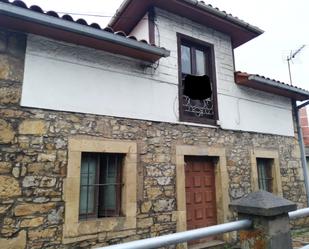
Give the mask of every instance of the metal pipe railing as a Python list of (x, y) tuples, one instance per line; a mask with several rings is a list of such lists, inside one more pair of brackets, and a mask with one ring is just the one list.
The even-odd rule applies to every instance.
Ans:
[[(288, 213), (290, 219), (295, 219), (304, 217), (309, 216), (309, 208), (303, 208), (305, 209), (301, 209), (294, 211)], [(309, 249), (309, 245), (307, 245), (305, 246), (298, 249)]]
[(309, 208), (303, 208), (305, 209), (301, 209), (294, 211), (288, 213), (290, 219), (294, 219), (301, 218), (307, 216), (309, 216)]
[[(136, 241), (129, 242), (121, 244), (98, 248), (99, 249), (153, 249), (161, 247), (185, 242), (202, 238), (216, 235), (240, 230), (245, 229), (249, 229), (252, 225), (252, 221), (247, 219), (223, 224), (203, 228), (197, 229), (165, 235)], [(295, 219), (304, 217), (309, 215), (309, 208), (306, 208), (294, 211), (288, 213), (290, 219)], [(300, 249), (309, 249), (309, 246), (306, 246)]]
[(122, 244), (115, 245), (99, 248), (97, 249), (152, 249), (170, 245), (177, 244), (206, 237), (239, 230), (246, 229), (250, 228), (252, 225), (252, 221), (248, 220), (240, 220), (242, 221), (237, 221), (218, 225), (197, 229), (167, 235), (135, 241), (130, 242)]
[(298, 249), (309, 249), (309, 245), (307, 245), (301, 248)]

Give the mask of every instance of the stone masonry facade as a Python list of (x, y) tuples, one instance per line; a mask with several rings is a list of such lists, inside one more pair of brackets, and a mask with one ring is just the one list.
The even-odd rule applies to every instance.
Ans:
[(309, 128), (308, 119), (307, 110), (305, 106), (304, 108), (300, 109), (300, 123), (302, 128), (304, 143), (306, 147), (309, 147)]
[[(306, 198), (297, 137), (287, 137), (244, 132), (238, 132), (212, 128), (135, 120), (93, 115), (24, 108), (20, 106), (26, 37), (17, 33), (1, 30), (0, 35), (0, 230), (0, 248), (51, 248), (90, 248), (95, 245), (103, 245), (155, 236), (176, 231), (176, 167), (174, 158), (176, 145), (204, 145), (208, 147), (224, 147), (226, 152), (228, 176), (230, 181), (228, 188), (230, 200), (234, 200), (251, 192), (250, 151), (254, 148), (277, 150), (279, 155), (283, 194), (284, 197), (298, 204), (299, 208), (306, 206)], [(118, 231), (104, 232), (96, 238), (64, 245), (62, 239), (64, 215), (63, 183), (66, 176), (68, 159), (68, 138), (77, 135), (83, 135), (100, 138), (133, 141), (137, 143), (138, 164), (137, 169), (137, 228), (119, 232)]]

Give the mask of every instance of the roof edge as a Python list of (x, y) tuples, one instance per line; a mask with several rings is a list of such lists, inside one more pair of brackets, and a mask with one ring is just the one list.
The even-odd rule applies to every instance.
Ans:
[(119, 7), (116, 11), (116, 12), (108, 23), (108, 26), (112, 27), (117, 21), (119, 17), (120, 18), (122, 12), (127, 8), (131, 1), (132, 0), (126, 0), (124, 1), (123, 1)]
[(309, 92), (303, 89), (292, 86), (287, 85), (282, 83), (280, 83), (274, 80), (266, 79), (260, 76), (256, 75), (250, 75), (248, 78), (248, 80), (251, 80), (259, 82), (259, 83), (274, 87), (289, 91), (290, 91), (297, 94), (306, 95), (308, 96), (308, 100), (309, 98)]
[(302, 101), (309, 100), (309, 91), (306, 90), (295, 86), (289, 85), (283, 82), (278, 81), (273, 79), (270, 79), (260, 75), (255, 74), (251, 74), (244, 72), (237, 71), (234, 73), (235, 77), (235, 83), (239, 85), (270, 93), (281, 96), (287, 97), (291, 99), (296, 100)]
[[(249, 31), (255, 33), (256, 35), (260, 35), (264, 33), (264, 30), (261, 29), (257, 27), (230, 15), (225, 12), (209, 6), (197, 0), (181, 0), (182, 1), (193, 6), (205, 11), (218, 17), (226, 20)], [(111, 19), (108, 24), (108, 26), (113, 26), (118, 21), (122, 14), (129, 5), (130, 4), (132, 0), (125, 0), (120, 6), (117, 10), (115, 14)]]
[(261, 29), (246, 22), (232, 16), (222, 11), (216, 9), (200, 2), (201, 1), (195, 0), (181, 0), (187, 3), (197, 7), (210, 13), (227, 20), (250, 31), (251, 32), (255, 33), (258, 35), (260, 35), (264, 33), (265, 32)]
[(6, 16), (38, 24), (43, 25), (57, 29), (70, 32), (81, 35), (112, 43), (134, 49), (161, 57), (168, 57), (171, 52), (163, 48), (149, 45), (142, 42), (131, 39), (102, 30), (98, 30), (94, 28), (86, 26), (73, 22), (62, 19), (52, 17), (45, 14), (34, 12), (11, 4), (0, 2), (0, 14)]

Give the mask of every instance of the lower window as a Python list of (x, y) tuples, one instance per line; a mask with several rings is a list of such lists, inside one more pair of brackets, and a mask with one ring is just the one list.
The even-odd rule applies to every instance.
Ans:
[(273, 187), (272, 189), (273, 183), (272, 171), (273, 159), (259, 158), (257, 158), (257, 164), (258, 180), (259, 188), (260, 190), (264, 190), (269, 192), (273, 192)]
[(122, 168), (124, 154), (106, 153), (82, 153), (81, 162), (80, 200), (79, 211), (79, 218), (82, 219), (109, 217), (117, 217), (121, 215), (121, 208)]

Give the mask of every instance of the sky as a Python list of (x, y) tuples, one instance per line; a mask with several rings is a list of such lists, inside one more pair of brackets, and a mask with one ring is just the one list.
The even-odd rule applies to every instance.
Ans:
[[(255, 74), (259, 74), (267, 77), (289, 83), (288, 65), (286, 60), (289, 55), (294, 52), (303, 45), (307, 46), (299, 53), (298, 53), (291, 63), (292, 81), (293, 85), (309, 90), (309, 77), (307, 76), (309, 63), (309, 34), (308, 30), (309, 18), (309, 0), (215, 0), (204, 0), (205, 4), (210, 4), (235, 16), (265, 31), (262, 35), (235, 49), (235, 54), (236, 70)], [(58, 12), (90, 14), (100, 15), (104, 17), (74, 16), (75, 18), (81, 17), (90, 22), (96, 22), (105, 27), (108, 22), (122, 2), (122, 0), (51, 0), (23, 0), (28, 6), (35, 4), (40, 6), (45, 10), (54, 10)]]

